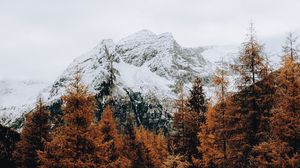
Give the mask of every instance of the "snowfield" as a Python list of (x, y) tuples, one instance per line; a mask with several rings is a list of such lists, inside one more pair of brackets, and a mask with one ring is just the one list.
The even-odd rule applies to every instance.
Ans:
[(6, 125), (14, 121), (14, 119), (21, 117), (23, 113), (27, 112), (27, 111), (31, 110), (39, 94), (42, 90), (44, 88), (49, 84), (44, 82), (30, 81), (16, 81), (6, 80), (4, 81), (0, 81), (0, 123)]

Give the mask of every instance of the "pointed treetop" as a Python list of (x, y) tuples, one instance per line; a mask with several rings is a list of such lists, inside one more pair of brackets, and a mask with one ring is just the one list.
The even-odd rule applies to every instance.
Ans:
[(87, 91), (87, 86), (84, 85), (81, 81), (81, 75), (80, 71), (77, 71), (72, 82), (70, 83), (68, 88), (67, 89), (68, 92), (71, 93), (86, 93)]
[(299, 45), (297, 44), (298, 36), (296, 33), (291, 32), (289, 33), (288, 34), (286, 38), (285, 45), (284, 44), (283, 49), (284, 57), (290, 57), (293, 61), (294, 59), (297, 60), (298, 58), (298, 54), (300, 50), (299, 49)]
[(247, 36), (252, 43), (255, 38), (256, 34), (254, 23), (251, 19), (251, 21), (250, 24), (248, 30), (249, 28), (249, 33), (248, 31), (249, 35), (248, 33)]

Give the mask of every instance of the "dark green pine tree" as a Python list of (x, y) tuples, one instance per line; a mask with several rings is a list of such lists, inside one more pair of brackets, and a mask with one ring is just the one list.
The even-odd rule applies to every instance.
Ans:
[(50, 125), (48, 119), (49, 121), (49, 113), (47, 110), (40, 97), (36, 105), (35, 111), (31, 113), (27, 116), (27, 120), (22, 131), (21, 135), (21, 139), (22, 140), (17, 143), (17, 148), (13, 155), (17, 163), (17, 167), (28, 168), (33, 168), (38, 167), (38, 156), (37, 152), (39, 151), (43, 151), (44, 149), (44, 144), (47, 139), (48, 141), (49, 135)]
[(143, 167), (145, 162), (143, 156), (143, 148), (141, 142), (140, 143), (137, 139), (136, 133), (137, 135), (137, 131), (134, 125), (133, 120), (133, 116), (129, 115), (128, 114), (126, 126), (124, 131), (125, 135), (123, 137), (123, 149), (125, 156), (131, 160), (132, 164), (132, 168), (136, 168)]
[(172, 136), (172, 140), (175, 146), (174, 153), (184, 156), (187, 161), (192, 162), (193, 157), (201, 157), (201, 153), (199, 156), (197, 149), (199, 142), (197, 137), (199, 133), (201, 123), (205, 122), (205, 114), (207, 107), (207, 101), (203, 92), (203, 86), (201, 78), (196, 78), (193, 83), (193, 86), (190, 92), (190, 96), (186, 99), (184, 95), (183, 84), (179, 89), (179, 98), (175, 102), (174, 107), (177, 111), (174, 112), (174, 120), (173, 124), (174, 132)]
[(107, 62), (106, 61), (105, 67), (108, 73), (104, 78), (106, 79), (101, 83), (96, 86), (96, 90), (100, 91), (96, 94), (97, 111), (96, 114), (96, 119), (99, 120), (100, 120), (105, 105), (108, 104), (114, 107), (115, 103), (112, 96), (115, 88), (116, 77), (116, 73), (118, 73), (118, 71), (113, 67), (113, 63), (115, 59), (115, 56), (109, 52), (109, 51), (106, 45), (101, 50), (101, 52), (104, 52), (104, 55)]
[(108, 81), (108, 85), (109, 89), (107, 97), (107, 103), (109, 104), (113, 103), (112, 96), (113, 92), (115, 88), (115, 82), (116, 78), (115, 74), (117, 70), (113, 67), (114, 57), (115, 56), (110, 53), (109, 52), (106, 46), (104, 46), (104, 50), (108, 61), (109, 63), (107, 68), (109, 72)]
[(188, 98), (187, 107), (188, 107), (190, 111), (198, 113), (199, 115), (200, 122), (204, 121), (204, 115), (207, 110), (207, 100), (204, 93), (202, 80), (200, 77), (196, 77), (193, 82), (193, 85), (191, 90), (190, 91), (190, 97)]
[(0, 123), (0, 167), (5, 168), (11, 168), (15, 167), (15, 163), (12, 154), (16, 147), (16, 143), (20, 140), (20, 134), (10, 128), (3, 126)]

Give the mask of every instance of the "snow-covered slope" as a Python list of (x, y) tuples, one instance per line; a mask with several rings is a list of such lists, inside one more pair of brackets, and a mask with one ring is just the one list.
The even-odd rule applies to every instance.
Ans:
[(216, 66), (223, 60), (224, 62), (233, 63), (234, 59), (238, 56), (239, 48), (238, 46), (232, 45), (227, 45), (225, 46), (212, 46), (204, 47), (204, 51), (201, 54), (204, 58), (205, 59), (213, 63), (213, 65), (217, 65)]
[[(186, 88), (190, 87), (192, 79), (196, 76), (200, 76), (204, 78), (206, 83), (208, 95), (211, 93), (209, 80), (213, 74), (213, 70), (218, 64), (218, 60), (228, 54), (227, 57), (229, 60), (231, 52), (234, 52), (232, 48), (228, 49), (220, 47), (208, 47), (188, 48), (180, 46), (173, 37), (171, 33), (155, 34), (147, 30), (143, 30), (124, 38), (119, 41), (115, 42), (109, 39), (101, 41), (98, 45), (88, 52), (75, 59), (67, 68), (62, 75), (57, 78), (53, 85), (45, 89), (40, 93), (48, 103), (50, 103), (60, 98), (66, 91), (66, 86), (70, 83), (77, 72), (81, 72), (82, 80), (88, 87), (91, 92), (97, 93), (102, 83), (107, 81), (109, 76), (110, 62), (113, 61), (113, 68), (116, 78), (116, 86), (114, 94), (119, 95), (126, 96), (128, 90), (141, 93), (145, 95), (150, 92), (155, 94), (159, 99), (168, 98), (172, 98), (176, 95), (174, 89), (180, 81), (185, 83)], [(0, 117), (9, 116), (12, 121), (26, 110), (21, 104), (26, 104), (26, 100), (20, 99), (21, 103), (17, 103), (18, 108), (23, 110), (7, 109), (4, 116), (2, 111)], [(16, 103), (12, 101), (9, 103), (13, 104)], [(106, 53), (106, 47), (109, 54)]]
[(14, 119), (19, 117), (25, 112), (32, 109), (34, 102), (35, 102), (40, 91), (48, 85), (49, 84), (45, 82), (33, 81), (22, 81), (6, 80), (2, 80), (4, 81), (0, 81), (0, 123), (3, 124), (7, 124), (11, 123)]

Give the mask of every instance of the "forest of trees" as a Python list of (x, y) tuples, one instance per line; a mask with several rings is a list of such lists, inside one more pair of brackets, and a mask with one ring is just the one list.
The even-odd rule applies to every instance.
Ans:
[[(215, 89), (215, 100), (210, 100), (206, 98), (201, 77), (196, 77), (193, 82), (189, 93), (185, 93), (183, 82), (178, 89), (178, 96), (173, 104), (173, 111), (172, 128), (168, 132), (160, 131), (152, 131), (134, 122), (134, 116), (130, 115), (126, 116), (126, 125), (120, 126), (114, 115), (115, 111), (109, 106), (114, 102), (113, 97), (108, 97), (109, 101), (105, 104), (99, 121), (95, 117), (97, 109), (95, 95), (88, 92), (87, 88), (80, 80), (80, 74), (75, 75), (73, 82), (69, 86), (67, 92), (62, 98), (62, 114), (59, 124), (50, 123), (50, 113), (41, 99), (39, 99), (33, 112), (27, 114), (25, 123), (20, 134), (14, 130), (0, 125), (0, 167), (9, 167), (32, 168), (40, 167), (67, 168), (96, 167), (111, 168), (192, 168), (200, 167), (209, 168), (244, 168), (251, 167), (274, 168), (295, 168), (300, 167), (300, 66), (298, 58), (297, 35), (290, 33), (287, 38), (283, 50), (280, 69), (273, 69), (265, 55), (263, 46), (258, 41), (252, 26), (246, 40), (242, 45), (239, 55), (235, 64), (229, 66), (224, 63), (217, 69), (212, 79)], [(237, 91), (229, 93), (229, 71), (234, 72), (236, 79), (234, 85)]]

